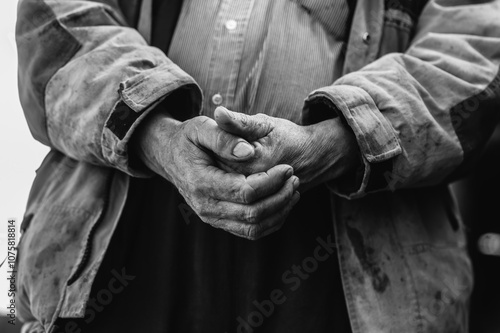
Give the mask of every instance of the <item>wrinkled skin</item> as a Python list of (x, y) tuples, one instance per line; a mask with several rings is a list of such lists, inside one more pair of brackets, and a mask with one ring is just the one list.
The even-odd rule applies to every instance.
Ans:
[(279, 229), (292, 208), (298, 201), (300, 196), (297, 190), (300, 181), (293, 174), (293, 167), (285, 164), (273, 165), (269, 168), (245, 175), (220, 169), (215, 161), (215, 157), (230, 163), (243, 163), (253, 158), (256, 150), (246, 141), (219, 128), (214, 120), (203, 116), (196, 117), (184, 122), (179, 122), (166, 113), (158, 112), (147, 118), (138, 131), (138, 137), (134, 149), (142, 161), (153, 171), (173, 183), (202, 221), (240, 237), (252, 240), (260, 238)]
[(336, 179), (361, 165), (360, 153), (353, 134), (338, 118), (326, 120), (320, 123), (308, 126), (301, 126), (285, 119), (271, 117), (264, 114), (259, 114), (251, 116), (244, 114), (230, 111), (223, 107), (218, 107), (215, 111), (215, 120), (220, 128), (229, 133), (233, 134), (246, 140), (254, 146), (256, 152), (247, 159), (241, 160), (227, 159), (223, 156), (218, 157), (219, 164), (224, 170), (237, 172), (247, 175), (267, 170), (273, 166), (281, 164), (291, 165), (294, 169), (294, 173), (301, 179), (301, 191), (306, 190), (322, 182)]

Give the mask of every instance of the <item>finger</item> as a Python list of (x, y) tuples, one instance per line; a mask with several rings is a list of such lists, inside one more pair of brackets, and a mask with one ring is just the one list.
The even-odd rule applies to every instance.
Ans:
[[(251, 238), (247, 238), (253, 240), (261, 238), (273, 233), (281, 228), (290, 212), (300, 199), (300, 193), (297, 191), (295, 191), (292, 197), (291, 201), (289, 205), (285, 207), (285, 209), (280, 212), (276, 212), (275, 216), (271, 216), (259, 224), (260, 228), (258, 227), (253, 230), (253, 236), (252, 231), (247, 235)], [(281, 222), (272, 222), (277, 218), (277, 221), (281, 220)]]
[(279, 190), (290, 176), (293, 170), (291, 166), (285, 165), (279, 165), (272, 168), (267, 172), (253, 175), (246, 177), (240, 174), (232, 173), (228, 173), (214, 166), (208, 166), (205, 173), (196, 186), (200, 195), (219, 200), (237, 203), (250, 204)]
[(215, 109), (214, 116), (215, 120), (218, 126), (225, 131), (243, 138), (250, 142), (256, 141), (268, 135), (272, 128), (272, 126), (267, 117), (263, 115), (257, 115), (251, 116), (241, 113), (230, 111), (224, 107), (220, 106)]
[(194, 130), (188, 132), (190, 139), (197, 145), (207, 149), (224, 159), (237, 162), (247, 161), (255, 155), (254, 147), (242, 138), (236, 136), (221, 129), (214, 120), (207, 117), (197, 117), (197, 119), (193, 121)]
[(220, 228), (236, 236), (252, 240), (256, 240), (266, 236), (280, 229), (284, 223), (286, 219), (293, 207), (300, 199), (300, 194), (296, 191), (290, 202), (283, 209), (264, 219), (261, 223), (255, 224), (250, 224), (229, 220), (220, 220), (213, 224), (214, 227)]
[(242, 174), (248, 177), (254, 174), (258, 174), (263, 172), (267, 172), (271, 166), (276, 166), (277, 161), (273, 160), (267, 156), (263, 153), (262, 145), (256, 144), (254, 142), (255, 152), (255, 156), (250, 161), (240, 162), (229, 162), (219, 158), (217, 158), (215, 162), (218, 167), (223, 170), (227, 172), (237, 173)]
[(209, 219), (213, 218), (239, 221), (244, 223), (257, 224), (264, 220), (265, 218), (282, 210), (292, 200), (292, 196), (299, 186), (299, 182), (297, 176), (292, 176), (281, 189), (272, 195), (258, 201), (252, 204), (248, 205), (222, 201), (217, 202), (215, 205), (209, 205), (204, 211), (200, 212), (200, 217)]
[[(254, 174), (251, 175), (246, 178), (246, 181), (253, 191), (249, 190), (247, 194), (247, 198), (252, 202), (259, 199), (267, 197), (281, 189), (287, 180), (291, 177), (293, 173), (293, 169), (291, 166), (282, 164), (284, 165), (278, 165), (273, 167), (267, 171)], [(296, 181), (299, 182), (298, 178), (295, 177)]]

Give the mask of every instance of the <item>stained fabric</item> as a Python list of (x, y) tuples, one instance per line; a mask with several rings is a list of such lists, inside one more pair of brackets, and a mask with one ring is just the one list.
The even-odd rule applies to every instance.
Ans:
[(159, 178), (144, 180), (134, 178), (131, 183), (130, 192), (123, 216), (114, 234), (108, 251), (96, 277), (85, 318), (80, 320), (59, 320), (58, 325), (62, 330), (70, 321), (84, 332), (153, 332), (260, 332), (279, 333), (302, 332), (351, 332), (340, 277), (327, 188), (319, 187), (304, 194), (281, 230), (258, 241), (251, 241), (236, 237), (203, 223), (188, 207), (175, 188), (166, 181)]
[[(340, 277), (328, 189), (322, 186), (305, 193), (281, 230), (259, 241), (248, 241), (204, 224), (194, 213), (170, 184), (161, 178), (132, 180), (125, 209), (92, 289), (91, 296), (85, 319), (76, 321), (85, 332), (134, 331), (161, 332), (351, 332)], [(251, 114), (261, 112), (299, 122), (303, 100), (312, 89), (332, 83), (340, 74), (349, 21), (351, 16), (347, 1), (321, 1), (311, 5), (286, 0), (272, 1), (194, 1), (184, 1), (168, 56), (196, 80), (205, 95), (202, 113), (211, 116), (216, 105), (213, 95), (220, 95), (222, 105), (234, 110)], [(130, 278), (122, 292), (113, 295), (113, 300), (99, 311), (99, 296), (119, 274)], [(152, 42), (166, 50), (168, 44), (159, 32), (172, 28), (156, 20)], [(154, 8), (166, 10), (167, 6), (156, 3)], [(141, 321), (136, 318), (140, 307)], [(60, 321), (59, 326), (64, 327), (66, 322)]]
[[(220, 104), (234, 111), (251, 114), (262, 113), (300, 123), (303, 101), (313, 89), (330, 85), (341, 75), (349, 29), (348, 24), (352, 15), (347, 0), (294, 1), (286, 0), (217, 1), (191, 0), (184, 2), (168, 52), (169, 58), (193, 77), (200, 86), (204, 94), (203, 115), (212, 116), (214, 109)], [(221, 96), (218, 101), (214, 96)]]
[[(473, 273), (465, 242), (465, 230), (456, 217), (450, 218), (452, 200), (443, 179), (477, 154), (464, 154), (463, 145), (480, 151), (480, 141), (460, 142), (455, 124), (476, 124), (478, 134), (490, 128), (469, 113), (481, 113), (483, 106), (498, 102), (498, 94), (481, 94), (467, 102), (466, 112), (450, 113), (450, 109), (487, 88), (498, 76), (499, 15), (500, 7), (498, 1), (460, 1), (443, 5), (430, 0), (410, 32), (406, 24), (412, 22), (404, 10), (384, 7), (384, 0), (358, 2), (347, 50), (343, 76), (333, 84), (312, 93), (304, 106), (304, 116), (313, 111), (307, 106), (323, 103), (332, 114), (343, 116), (355, 134), (366, 161), (364, 178), (357, 193), (331, 188), (332, 193), (359, 199), (345, 200), (334, 195), (338, 248), (346, 300), (353, 328), (357, 332), (467, 332), (469, 295), (473, 285)], [(20, 94), (29, 125), (41, 133), (49, 128), (51, 151), (39, 169), (31, 190), (25, 215), (33, 217), (18, 246), (18, 314), (25, 332), (51, 331), (56, 317), (72, 318), (83, 317), (87, 305), (112, 304), (113, 292), (119, 292), (127, 283), (125, 270), (116, 271), (111, 282), (89, 294), (125, 202), (130, 176), (145, 175), (145, 170), (131, 168), (127, 146), (136, 128), (152, 109), (150, 105), (179, 90), (192, 91), (191, 104), (173, 108), (191, 118), (201, 100), (201, 91), (193, 79), (166, 57), (163, 51), (146, 45), (136, 30), (124, 26), (120, 8), (114, 0), (96, 1), (24, 1), (20, 3), (16, 40), (21, 54), (30, 54), (19, 58), (20, 88), (28, 90)], [(41, 46), (48, 37), (53, 42), (65, 43), (68, 35), (82, 46), (69, 62), (57, 70), (47, 86), (32, 84), (33, 79), (53, 66), (30, 66), (41, 59), (58, 59), (58, 49)], [(126, 101), (133, 110), (141, 114), (121, 141), (105, 124), (120, 100)], [(92, 241), (92, 250), (88, 256), (87, 240), (96, 219), (84, 218), (88, 213), (96, 214), (104, 201), (109, 205)], [(43, 20), (30, 20), (31, 14), (46, 15), (47, 10), (54, 11), (48, 24)], [(380, 188), (366, 187), (375, 175), (388, 184)], [(66, 283), (76, 267), (84, 267), (72, 285)], [(376, 164), (391, 163), (385, 172), (373, 172)], [(110, 193), (102, 190), (110, 175), (113, 179)], [(46, 105), (40, 108), (36, 99), (42, 94)], [(71, 321), (65, 331), (75, 331)], [(69, 260), (56, 260), (61, 254)], [(43, 118), (32, 114), (43, 112)], [(35, 48), (44, 52), (31, 52)]]

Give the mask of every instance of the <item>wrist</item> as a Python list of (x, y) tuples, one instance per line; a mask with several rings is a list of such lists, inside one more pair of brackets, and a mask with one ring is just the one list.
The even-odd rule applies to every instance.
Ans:
[(173, 118), (169, 113), (163, 112), (153, 112), (144, 120), (136, 131), (134, 140), (131, 141), (131, 151), (142, 163), (152, 171), (171, 181), (169, 174), (165, 168), (171, 152), (171, 141), (174, 135), (178, 132), (181, 122)]
[(350, 127), (341, 121), (341, 118), (332, 119), (334, 129), (329, 129), (333, 134), (333, 138), (336, 149), (334, 154), (336, 155), (334, 171), (330, 180), (337, 179), (353, 172), (363, 166), (363, 163), (360, 150), (355, 136)]
[(306, 187), (311, 187), (321, 183), (337, 179), (352, 173), (363, 165), (359, 148), (355, 137), (350, 128), (342, 123), (341, 118), (333, 118), (305, 127), (308, 134), (308, 143), (305, 148), (307, 153), (305, 154), (311, 156), (305, 159), (306, 163), (300, 167), (299, 176), (303, 184), (310, 184)]

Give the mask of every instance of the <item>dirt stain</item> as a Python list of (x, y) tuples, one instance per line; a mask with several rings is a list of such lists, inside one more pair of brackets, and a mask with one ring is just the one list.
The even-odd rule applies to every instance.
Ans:
[(375, 252), (373, 248), (366, 246), (362, 235), (360, 231), (355, 228), (346, 225), (347, 234), (350, 240), (353, 245), (355, 253), (359, 260), (361, 264), (363, 270), (370, 276), (372, 283), (373, 288), (379, 293), (383, 293), (387, 287), (390, 283), (388, 276), (384, 273), (376, 263), (371, 256)]

